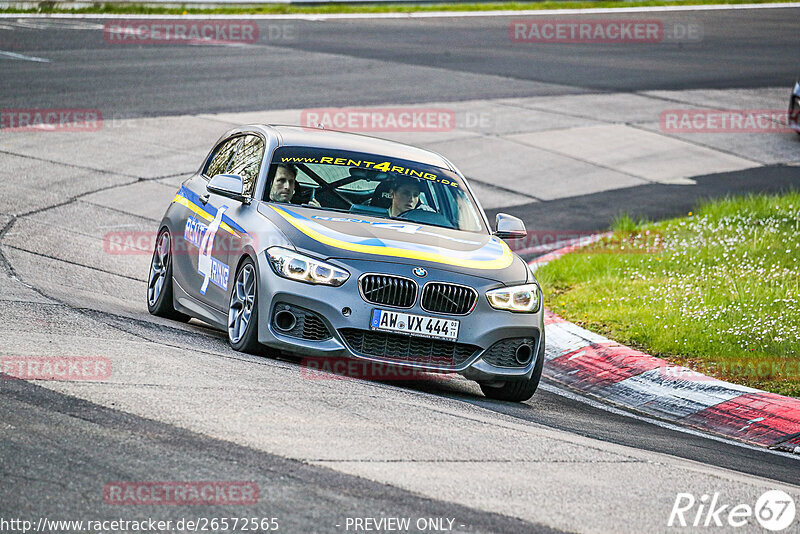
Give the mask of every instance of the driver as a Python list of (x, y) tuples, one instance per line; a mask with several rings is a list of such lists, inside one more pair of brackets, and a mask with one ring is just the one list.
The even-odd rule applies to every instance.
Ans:
[[(287, 203), (291, 201), (295, 192), (297, 181), (296, 182), (297, 168), (291, 164), (278, 164), (273, 179), (270, 191), (269, 200), (277, 202)], [(319, 203), (316, 199), (311, 199), (306, 204), (316, 207), (321, 207)]]
[(413, 178), (399, 176), (394, 179), (389, 192), (392, 202), (389, 211), (391, 217), (396, 217), (405, 212), (411, 210), (418, 208), (433, 211), (431, 208), (422, 204), (418, 206), (420, 197), (421, 187), (419, 181)]

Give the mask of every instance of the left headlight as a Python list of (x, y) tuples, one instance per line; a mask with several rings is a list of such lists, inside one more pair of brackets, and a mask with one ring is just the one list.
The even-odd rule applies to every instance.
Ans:
[(350, 277), (349, 272), (329, 264), (281, 247), (271, 247), (265, 251), (275, 273), (289, 279), (308, 283), (335, 286), (340, 286)]
[(538, 311), (540, 303), (540, 292), (538, 284), (533, 283), (523, 285), (501, 288), (488, 291), (486, 295), (490, 305), (496, 309), (517, 312), (533, 313)]

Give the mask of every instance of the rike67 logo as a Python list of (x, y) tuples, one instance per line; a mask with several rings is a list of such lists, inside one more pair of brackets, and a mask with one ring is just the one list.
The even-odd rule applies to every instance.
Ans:
[(794, 499), (783, 490), (770, 490), (759, 496), (754, 506), (744, 503), (735, 504), (723, 502), (718, 492), (711, 495), (705, 494), (698, 498), (689, 493), (678, 493), (667, 523), (667, 527), (687, 527), (694, 531), (700, 528), (726, 527), (726, 529), (743, 527), (749, 524), (753, 526), (756, 521), (764, 529), (774, 532), (784, 531), (795, 524), (796, 509)]

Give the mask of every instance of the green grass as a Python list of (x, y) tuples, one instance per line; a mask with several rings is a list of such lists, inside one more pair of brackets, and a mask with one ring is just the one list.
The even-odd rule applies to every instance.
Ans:
[(704, 203), (686, 217), (656, 223), (636, 222), (623, 214), (614, 222), (614, 235), (542, 267), (537, 273), (549, 308), (567, 319), (610, 338), (712, 376), (785, 395), (800, 397), (800, 192), (776, 196), (760, 195), (730, 198)]
[(542, 10), (555, 9), (608, 8), (675, 5), (706, 5), (729, 4), (771, 3), (775, 1), (783, 3), (796, 3), (798, 0), (658, 0), (608, 1), (604, 0), (592, 1), (547, 1), (538, 2), (459, 3), (395, 4), (358, 4), (336, 3), (317, 5), (262, 4), (201, 8), (189, 6), (173, 7), (162, 7), (142, 3), (126, 4), (96, 3), (90, 7), (72, 8), (56, 2), (40, 2), (36, 8), (23, 9), (12, 7), (0, 9), (0, 13), (69, 13), (130, 15), (135, 14), (171, 15), (178, 14), (311, 14), (413, 12), (454, 11)]

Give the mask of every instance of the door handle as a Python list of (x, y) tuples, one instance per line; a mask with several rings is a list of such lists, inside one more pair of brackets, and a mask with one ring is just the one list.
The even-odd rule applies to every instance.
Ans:
[(199, 197), (199, 199), (203, 205), (206, 205), (208, 202), (210, 198), (210, 193), (209, 195), (208, 193), (204, 195)]

